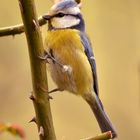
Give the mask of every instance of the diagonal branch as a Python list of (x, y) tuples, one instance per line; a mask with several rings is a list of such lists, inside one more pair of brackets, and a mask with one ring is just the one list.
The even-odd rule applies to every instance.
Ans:
[[(24, 25), (22, 24), (18, 24), (18, 25), (7, 27), (0, 28), (0, 37), (5, 36), (13, 35), (13, 36), (17, 34), (20, 34), (24, 32)], [(46, 22), (47, 21), (43, 19), (41, 15), (38, 19), (39, 25), (41, 26), (45, 24)]]

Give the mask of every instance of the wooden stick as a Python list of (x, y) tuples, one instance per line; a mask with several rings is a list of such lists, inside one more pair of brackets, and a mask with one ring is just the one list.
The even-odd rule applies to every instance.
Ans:
[(31, 69), (32, 81), (33, 89), (32, 96), (31, 100), (32, 99), (34, 105), (36, 116), (36, 122), (38, 127), (38, 131), (40, 140), (56, 140), (56, 138), (53, 126), (52, 117), (50, 108), (50, 104), (48, 99), (48, 95), (46, 92), (48, 89), (47, 83), (46, 66), (45, 62), (42, 62), (38, 57), (38, 56), (42, 56), (44, 53), (43, 47), (42, 38), (40, 30), (36, 12), (35, 7), (34, 0), (19, 0), (19, 4), (23, 22), (24, 24), (24, 28), (28, 44), (28, 48), (29, 52)]

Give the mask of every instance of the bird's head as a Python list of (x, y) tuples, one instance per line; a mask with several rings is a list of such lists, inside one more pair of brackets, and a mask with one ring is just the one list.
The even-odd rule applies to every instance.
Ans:
[(42, 17), (46, 20), (48, 20), (49, 28), (49, 30), (56, 29), (56, 30), (59, 29), (68, 29), (66, 28), (77, 29), (83, 31), (84, 31), (84, 22), (83, 18), (81, 14), (80, 8), (80, 4), (79, 4), (73, 0), (65, 0), (61, 1), (53, 5), (48, 13), (49, 14), (47, 14)]

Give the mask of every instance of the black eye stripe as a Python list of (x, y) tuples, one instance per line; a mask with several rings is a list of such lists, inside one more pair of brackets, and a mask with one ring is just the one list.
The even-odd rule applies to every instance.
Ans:
[(79, 15), (70, 14), (66, 14), (61, 12), (59, 13), (58, 13), (51, 17), (60, 17), (69, 16), (73, 16), (77, 18), (79, 18)]
[(59, 13), (54, 16), (56, 17), (63, 17), (67, 14), (61, 13)]

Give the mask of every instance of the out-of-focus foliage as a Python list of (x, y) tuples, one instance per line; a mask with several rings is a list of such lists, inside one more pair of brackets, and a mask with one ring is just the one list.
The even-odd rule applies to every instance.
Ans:
[(25, 133), (22, 127), (16, 124), (4, 123), (0, 123), (0, 134), (2, 134), (4, 132), (10, 132), (12, 135), (17, 136), (23, 139), (25, 139)]

